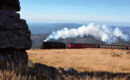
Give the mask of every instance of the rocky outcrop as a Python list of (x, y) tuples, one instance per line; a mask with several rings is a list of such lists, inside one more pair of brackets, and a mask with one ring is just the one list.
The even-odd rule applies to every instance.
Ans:
[(8, 48), (23, 49), (29, 49), (31, 47), (30, 32), (28, 29), (28, 27), (25, 20), (21, 19), (20, 20), (20, 15), (14, 11), (10, 10), (0, 9), (0, 38), (1, 36), (0, 41), (0, 48)]
[(19, 0), (0, 0), (0, 62), (3, 63), (1, 62), (13, 61), (13, 62), (18, 64), (19, 63), (27, 63), (28, 57), (27, 52), (26, 54), (26, 50), (30, 48), (32, 44), (31, 43), (30, 34), (30, 30), (29, 32), (28, 26), (25, 20), (24, 19), (20, 19), (20, 14), (16, 12), (19, 11), (20, 11), (20, 7)]

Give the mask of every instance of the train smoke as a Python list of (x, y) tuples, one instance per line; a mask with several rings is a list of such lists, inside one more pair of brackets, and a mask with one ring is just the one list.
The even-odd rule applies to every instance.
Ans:
[(53, 39), (57, 40), (61, 38), (63, 39), (70, 38), (82, 37), (90, 35), (93, 36), (98, 39), (102, 40), (104, 42), (109, 43), (113, 43), (117, 41), (118, 39), (119, 38), (123, 40), (128, 41), (129, 39), (128, 35), (124, 34), (123, 33), (119, 28), (113, 28), (115, 29), (109, 28), (105, 25), (96, 25), (93, 23), (91, 23), (87, 26), (84, 25), (78, 28), (73, 28), (71, 29), (65, 28), (56, 32), (51, 32), (53, 33), (49, 35), (45, 41), (47, 41), (51, 39)]

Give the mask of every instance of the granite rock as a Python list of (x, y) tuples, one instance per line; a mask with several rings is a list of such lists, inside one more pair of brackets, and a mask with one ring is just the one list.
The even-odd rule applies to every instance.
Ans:
[(21, 49), (25, 49), (25, 50), (30, 48), (31, 46), (30, 32), (28, 28), (28, 25), (27, 25), (25, 20), (21, 19), (20, 20), (20, 15), (14, 11), (10, 10), (6, 10), (2, 9), (0, 11), (0, 38), (1, 36), (0, 41), (0, 48), (10, 48)]
[(6, 62), (8, 62), (12, 63), (12, 62), (17, 65), (22, 64), (22, 65), (27, 64), (28, 60), (28, 56), (26, 52), (26, 50), (31, 48), (32, 43), (31, 42), (31, 37), (30, 39), (31, 35), (30, 30), (29, 31), (28, 26), (25, 20), (24, 19), (20, 19), (20, 14), (16, 12), (19, 11), (20, 11), (20, 5), (19, 0), (0, 0), (0, 62), (1, 66), (0, 67), (3, 67)]

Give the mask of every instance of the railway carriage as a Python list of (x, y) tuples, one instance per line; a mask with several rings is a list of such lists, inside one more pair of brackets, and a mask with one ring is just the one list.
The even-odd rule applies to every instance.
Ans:
[(49, 41), (47, 42), (43, 42), (42, 47), (41, 45), (41, 49), (66, 49), (64, 48), (72, 49), (85, 48), (99, 48), (112, 49), (117, 49), (130, 50), (130, 45), (119, 45), (115, 44), (117, 45), (113, 44), (85, 44), (75, 43), (71, 43), (67, 44), (63, 42), (53, 42)]

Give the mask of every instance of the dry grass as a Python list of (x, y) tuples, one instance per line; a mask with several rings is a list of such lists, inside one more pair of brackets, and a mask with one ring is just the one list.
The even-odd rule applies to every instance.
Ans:
[(36, 77), (31, 75), (28, 75), (26, 72), (26, 75), (22, 75), (19, 73), (23, 71), (22, 70), (18, 73), (14, 70), (0, 70), (0, 80), (36, 80)]
[[(29, 75), (27, 74), (23, 76), (24, 75), (18, 74), (14, 71), (7, 71), (9, 70), (1, 71), (0, 69), (0, 80), (52, 80), (54, 79), (44, 78), (43, 79), (43, 75), (37, 77), (39, 78), (34, 77), (36, 76)], [(78, 78), (75, 76), (71, 76), (61, 75), (64, 76), (64, 79), (61, 79), (60, 75), (59, 78), (53, 80), (129, 80), (130, 79), (126, 76), (121, 78), (122, 77), (116, 77), (110, 78), (108, 79), (107, 75), (108, 76), (107, 74), (106, 77), (92, 77), (92, 78), (88, 76), (87, 76), (83, 78), (82, 77)]]
[(72, 67), (78, 70), (79, 71), (101, 71), (114, 72), (118, 72), (129, 73), (130, 71), (130, 54), (127, 54), (128, 51), (122, 50), (105, 49), (58, 49), (46, 50), (37, 49), (33, 50), (29, 50), (27, 51), (29, 56), (29, 58), (32, 62), (37, 63), (42, 63), (50, 66), (59, 67), (67, 68)]

